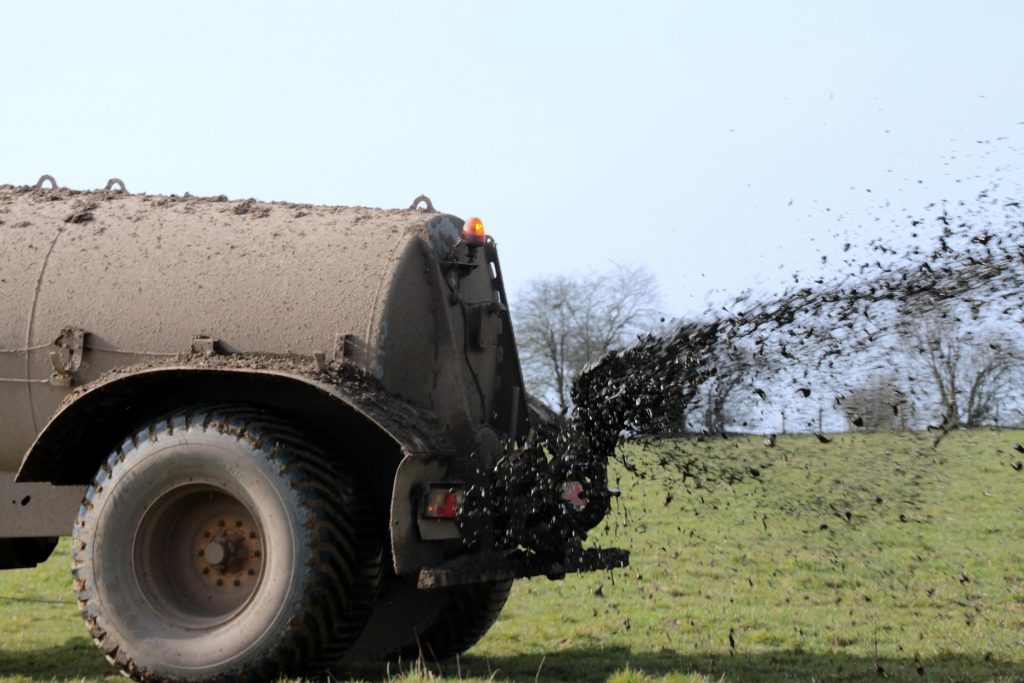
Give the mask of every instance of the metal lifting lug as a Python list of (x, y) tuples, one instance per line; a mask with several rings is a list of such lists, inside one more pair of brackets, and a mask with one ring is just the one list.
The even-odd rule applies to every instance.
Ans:
[[(436, 212), (429, 197), (425, 195), (418, 195), (413, 201), (408, 210), (416, 210), (418, 209), (427, 212)], [(420, 204), (424, 204), (426, 208), (420, 209)]]
[(110, 178), (108, 181), (104, 189), (109, 192), (118, 192), (127, 194), (127, 190), (123, 181), (118, 178)]
[(192, 338), (191, 347), (191, 353), (209, 356), (218, 354), (218, 340), (204, 335), (197, 335)]
[(358, 341), (355, 335), (346, 333), (336, 333), (334, 341), (333, 360), (339, 362), (353, 358), (356, 352)]
[(83, 357), (85, 332), (82, 328), (65, 327), (54, 342), (56, 350), (51, 352), (49, 357), (53, 370), (50, 379), (51, 385), (59, 387), (69, 387), (73, 385), (74, 376), (80, 369)]
[(44, 183), (49, 182), (51, 190), (59, 189), (59, 185), (52, 175), (45, 174), (41, 176), (38, 180), (34, 187), (36, 189), (44, 189)]
[(320, 372), (325, 373), (329, 371), (330, 367), (327, 361), (326, 354), (323, 352), (314, 352), (314, 359)]

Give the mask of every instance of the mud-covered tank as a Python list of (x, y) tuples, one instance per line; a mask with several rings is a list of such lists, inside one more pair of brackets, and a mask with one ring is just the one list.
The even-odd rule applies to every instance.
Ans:
[(626, 556), (615, 551), (538, 552), (493, 531), (515, 504), (487, 499), (494, 470), (528, 439), (530, 421), (496, 248), (480, 223), (436, 212), (425, 197), (405, 211), (126, 193), (119, 180), (94, 193), (61, 189), (51, 180), (32, 187), (0, 186), (0, 505), (0, 568), (30, 566), (46, 558), (59, 536), (72, 534), (74, 588), (90, 633), (112, 661), (133, 677), (202, 680), (318, 673), (343, 657), (451, 656), (468, 648), (493, 624), (515, 577), (621, 566)]

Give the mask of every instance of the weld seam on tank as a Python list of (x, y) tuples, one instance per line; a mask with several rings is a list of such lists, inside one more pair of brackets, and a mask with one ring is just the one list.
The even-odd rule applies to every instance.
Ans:
[(161, 352), (121, 349), (109, 347), (101, 347), (86, 345), (82, 348), (86, 351), (102, 352), (126, 355), (132, 355), (158, 357), (175, 357), (187, 353), (186, 351), (178, 352)]
[[(56, 233), (42, 262), (33, 297), (27, 324), (26, 335), (26, 344), (31, 345), (32, 337), (39, 300), (48, 263), (58, 241), (64, 233), (64, 229), (59, 229)], [(34, 432), (38, 434), (40, 429), (39, 421), (36, 416), (36, 397), (29, 386), (28, 394), (31, 407), (29, 413)], [(32, 358), (26, 353), (25, 360), (25, 372), (26, 376), (30, 375)], [(39, 381), (26, 380), (30, 384), (39, 383)]]
[[(84, 350), (89, 351), (104, 352), (129, 355), (140, 355), (160, 357), (173, 357), (181, 354), (177, 352), (161, 352), (121, 349), (107, 347), (84, 345)], [(0, 354), (14, 354), (25, 353), (50, 348), (55, 345), (52, 343), (46, 343), (24, 348), (4, 349), (0, 348)]]
[(47, 343), (25, 348), (9, 349), (0, 349), (0, 354), (9, 354), (26, 353), (51, 347), (53, 343)]

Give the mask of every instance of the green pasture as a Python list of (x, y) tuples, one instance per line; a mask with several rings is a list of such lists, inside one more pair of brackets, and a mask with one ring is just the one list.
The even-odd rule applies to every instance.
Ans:
[[(648, 475), (641, 479), (615, 468), (623, 496), (593, 543), (630, 548), (633, 565), (621, 571), (518, 582), (497, 626), (463, 658), (441, 664), (368, 667), (334, 672), (339, 680), (389, 681), (480, 680), (511, 681), (683, 681), (692, 683), (754, 681), (1024, 681), (1024, 472), (1010, 466), (1024, 457), (1013, 449), (1024, 431), (952, 433), (933, 450), (930, 435), (847, 434), (823, 444), (811, 437), (781, 436), (776, 447), (768, 450), (758, 438), (733, 438), (704, 443), (675, 441), (627, 451)], [(63, 542), (54, 557), (39, 569), (0, 572), (0, 682), (39, 681), (120, 680), (92, 644), (80, 622), (70, 590), (68, 546)], [(676, 481), (670, 461), (680, 451), (710, 463), (722, 463), (759, 474), (738, 483)], [(668, 470), (652, 465), (668, 457)]]

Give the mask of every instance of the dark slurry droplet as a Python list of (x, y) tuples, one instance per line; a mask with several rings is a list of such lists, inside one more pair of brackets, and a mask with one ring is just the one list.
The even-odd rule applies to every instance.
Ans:
[[(836, 266), (831, 281), (794, 277), (795, 287), (760, 303), (748, 293), (696, 320), (680, 321), (661, 333), (640, 336), (632, 346), (608, 353), (576, 378), (571, 391), (572, 410), (567, 419), (553, 418), (535, 431), (527, 447), (503, 459), (493, 476), (497, 497), (477, 492), (481, 507), (505, 520), (504, 543), (536, 552), (564, 549), (578, 543), (609, 509), (608, 464), (613, 458), (634, 477), (695, 491), (747, 481), (770, 483), (765, 467), (708, 455), (711, 442), (721, 451), (727, 425), (742, 423), (745, 432), (763, 434), (765, 448), (783, 446), (787, 432), (802, 432), (836, 448), (829, 434), (855, 427), (869, 430), (934, 428), (933, 450), (948, 432), (970, 422), (973, 416), (935, 407), (929, 359), (944, 352), (943, 342), (928, 336), (929, 328), (952, 330), (956, 339), (1019, 363), (1014, 343), (1024, 319), (1024, 215), (1017, 201), (992, 202), (986, 194), (976, 205), (937, 203), (926, 216), (906, 220), (906, 231), (890, 241), (875, 239), (853, 248), (848, 242), (828, 263)], [(906, 523), (915, 504), (917, 476), (933, 463), (923, 460), (898, 473), (909, 481), (907, 495), (885, 507), (869, 483), (822, 482), (822, 497), (804, 506), (857, 524), (868, 510), (880, 510)], [(564, 484), (576, 482), (588, 503), (582, 512), (564, 503)], [(971, 336), (985, 325), (1012, 329), (998, 340)], [(746, 413), (727, 415), (725, 407), (731, 397)], [(653, 457), (640, 461), (636, 449), (652, 444)], [(511, 501), (505, 511), (486, 507), (503, 498)], [(825, 418), (844, 420), (842, 428), (828, 427)], [(789, 460), (789, 450), (779, 447), (777, 462)], [(927, 229), (936, 231), (930, 245), (923, 236)], [(682, 497), (669, 491), (664, 504)]]

